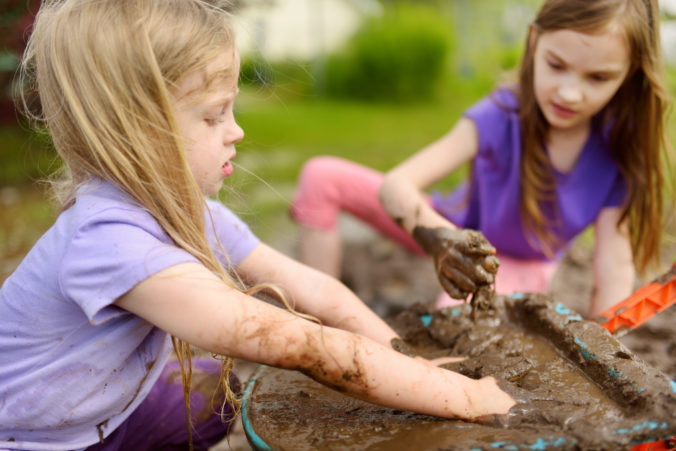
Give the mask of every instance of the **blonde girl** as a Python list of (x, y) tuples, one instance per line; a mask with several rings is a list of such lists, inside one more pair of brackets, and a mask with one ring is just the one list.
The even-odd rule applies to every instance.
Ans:
[[(483, 285), (494, 283), (498, 293), (546, 292), (559, 262), (575, 237), (592, 224), (595, 230), (594, 287), (587, 315), (593, 318), (631, 293), (635, 281), (634, 264), (641, 272), (659, 256), (665, 186), (663, 150), (667, 150), (663, 120), (668, 101), (662, 78), (657, 0), (545, 0), (528, 32), (518, 85), (500, 88), (471, 107), (447, 134), (383, 175), (346, 161), (324, 156), (310, 161), (303, 170), (292, 213), (304, 230), (300, 260), (338, 276), (341, 244), (334, 220), (339, 211), (348, 211), (415, 252), (432, 254), (443, 289), (453, 298), (463, 299)], [(423, 194), (424, 190), (470, 160), (472, 165), (470, 182), (451, 195)], [(438, 308), (454, 303), (446, 294), (437, 299)], [(501, 262), (496, 276), (494, 252)], [(478, 247), (467, 246), (468, 240), (477, 240)]]
[[(223, 205), (208, 198), (218, 192), (224, 179), (232, 173), (236, 145), (244, 136), (233, 115), (240, 63), (227, 13), (202, 0), (44, 0), (24, 58), (25, 86), (35, 88), (36, 97), (24, 97), (29, 111), (45, 122), (68, 175), (57, 187), (62, 210), (53, 226), (45, 233), (0, 290), (0, 449), (126, 449), (207, 448), (225, 437), (236, 406), (237, 379), (231, 373), (233, 357), (303, 372), (320, 382), (355, 397), (388, 406), (446, 417), (475, 418), (482, 415), (506, 413), (515, 402), (490, 377), (475, 381), (391, 349), (394, 332), (338, 281), (292, 260), (260, 242), (243, 223)], [(296, 307), (298, 313), (260, 301), (250, 294), (270, 284)], [(217, 359), (191, 359), (190, 344), (212, 353)], [(219, 386), (224, 393), (213, 398), (211, 393)], [(179, 359), (170, 361), (172, 347)]]

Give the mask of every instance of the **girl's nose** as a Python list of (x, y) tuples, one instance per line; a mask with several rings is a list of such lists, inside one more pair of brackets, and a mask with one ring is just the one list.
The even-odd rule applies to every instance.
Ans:
[(228, 129), (224, 136), (224, 144), (229, 145), (237, 143), (243, 140), (244, 136), (244, 132), (237, 122), (233, 119), (231, 125)]
[(578, 103), (582, 100), (583, 96), (582, 91), (580, 84), (577, 80), (566, 80), (559, 86), (558, 93), (561, 99), (565, 102), (569, 104), (573, 104)]

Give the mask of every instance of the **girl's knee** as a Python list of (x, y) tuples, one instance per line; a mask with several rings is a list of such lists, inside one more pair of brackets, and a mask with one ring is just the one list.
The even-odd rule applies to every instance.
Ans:
[(328, 201), (341, 201), (355, 197), (360, 198), (366, 194), (375, 195), (383, 177), (382, 173), (348, 160), (331, 156), (321, 156), (310, 159), (303, 165), (300, 176), (296, 194), (296, 198), (302, 198), (306, 197)]
[(335, 227), (338, 214), (342, 207), (342, 194), (351, 178), (349, 174), (354, 170), (350, 166), (354, 164), (340, 158), (327, 156), (310, 158), (303, 166), (290, 211), (292, 217), (299, 223), (312, 227), (322, 229), (330, 229)]
[(305, 162), (301, 170), (299, 181), (299, 189), (313, 189), (311, 190), (321, 189), (336, 182), (336, 180), (340, 180), (339, 175), (344, 172), (347, 161), (336, 157), (326, 156), (314, 157)]

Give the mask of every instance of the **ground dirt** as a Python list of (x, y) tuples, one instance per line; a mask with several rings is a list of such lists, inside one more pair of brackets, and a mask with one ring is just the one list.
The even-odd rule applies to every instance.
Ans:
[[(430, 304), (440, 292), (430, 261), (404, 251), (396, 245), (369, 232), (358, 225), (348, 224), (348, 237), (345, 247), (345, 260), (343, 266), (343, 281), (382, 317), (391, 318), (417, 303)], [(648, 365), (662, 372), (670, 378), (676, 381), (676, 327), (676, 306), (658, 314), (639, 328), (622, 336), (619, 340)], [(552, 283), (550, 294), (556, 302), (582, 314), (586, 311), (592, 284), (591, 272), (592, 251), (591, 246), (580, 239), (565, 257)], [(250, 449), (239, 423), (228, 443), (224, 442), (212, 449), (218, 451), (230, 449), (237, 451)], [(245, 378), (254, 372), (257, 366), (242, 362), (240, 374)], [(283, 251), (294, 256), (294, 245), (288, 241), (280, 245)], [(668, 250), (667, 255), (674, 255), (673, 250)], [(638, 281), (637, 288), (644, 282)]]

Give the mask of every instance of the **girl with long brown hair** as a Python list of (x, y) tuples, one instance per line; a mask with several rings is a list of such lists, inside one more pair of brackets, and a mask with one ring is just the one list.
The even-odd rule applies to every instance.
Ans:
[[(632, 293), (636, 268), (641, 271), (659, 259), (665, 187), (670, 150), (665, 138), (664, 117), (669, 100), (663, 85), (659, 30), (659, 14), (656, 0), (545, 0), (529, 29), (518, 84), (499, 88), (467, 110), (450, 132), (384, 175), (349, 162), (329, 157), (319, 157), (305, 164), (291, 213), (302, 226), (301, 260), (338, 277), (341, 241), (334, 220), (341, 209), (351, 213), (412, 250), (432, 254), (445, 294), (436, 299), (439, 307), (454, 304), (449, 296), (462, 300), (482, 285), (494, 283), (498, 293), (545, 292), (560, 260), (575, 237), (592, 224), (595, 231), (594, 288), (587, 315), (594, 317)], [(422, 191), (470, 160), (472, 164), (470, 182), (450, 195), (426, 195)], [(493, 256), (497, 250), (500, 270)], [(468, 239), (481, 245), (468, 246)]]

